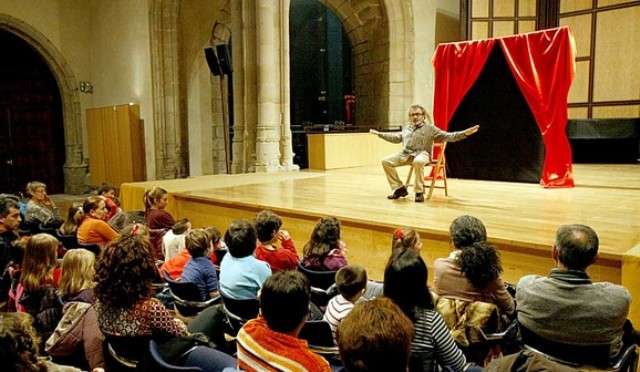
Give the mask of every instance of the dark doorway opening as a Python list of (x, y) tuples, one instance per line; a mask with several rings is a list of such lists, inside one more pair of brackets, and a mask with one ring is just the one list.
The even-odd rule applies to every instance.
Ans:
[(294, 163), (303, 168), (308, 168), (306, 135), (303, 127), (314, 124), (330, 124), (338, 122), (346, 122), (345, 101), (344, 96), (353, 94), (352, 73), (352, 49), (341, 22), (327, 7), (316, 0), (292, 0), (290, 10), (290, 81), (291, 123), (294, 157)]
[(24, 190), (26, 183), (35, 179), (45, 183), (49, 193), (64, 193), (64, 180), (63, 167), (65, 160), (64, 132), (61, 99), (58, 85), (50, 69), (40, 54), (23, 40), (9, 32), (0, 30), (0, 47), (4, 52), (0, 62), (0, 192), (16, 193)]

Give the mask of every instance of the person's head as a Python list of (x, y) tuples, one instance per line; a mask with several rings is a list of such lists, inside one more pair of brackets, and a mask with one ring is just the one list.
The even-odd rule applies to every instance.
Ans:
[(0, 232), (9, 231), (13, 231), (18, 230), (21, 222), (22, 221), (20, 211), (20, 207), (18, 198), (12, 195), (2, 194), (0, 197)]
[(195, 229), (188, 231), (185, 237), (185, 242), (186, 248), (193, 258), (201, 257), (210, 255), (212, 246), (210, 237), (204, 229)]
[(482, 221), (475, 217), (467, 215), (463, 215), (454, 219), (449, 228), (452, 242), (454, 248), (459, 249), (469, 246), (476, 242), (485, 242), (487, 239), (487, 234), (486, 229)]
[(84, 212), (82, 208), (82, 204), (75, 202), (69, 207), (68, 212), (67, 219), (60, 229), (64, 234), (71, 234), (75, 233), (82, 220), (84, 217)]
[(180, 235), (184, 234), (191, 229), (191, 225), (190, 221), (186, 218), (182, 218), (174, 223), (174, 225), (172, 225), (172, 232), (176, 235)]
[(108, 198), (114, 198), (115, 196), (115, 187), (112, 185), (108, 183), (102, 183), (100, 187), (98, 189), (98, 195)]
[(297, 336), (302, 326), (306, 320), (309, 311), (310, 291), (310, 286), (308, 280), (304, 275), (297, 271), (286, 270), (286, 271), (277, 272), (270, 276), (264, 283), (259, 296), (261, 314), (265, 319), (269, 328), (274, 331), (281, 333)]
[(410, 107), (408, 111), (408, 115), (410, 120), (413, 124), (419, 124), (422, 122), (432, 123), (431, 117), (424, 107), (418, 104), (415, 104)]
[(411, 249), (417, 252), (421, 250), (422, 246), (422, 242), (418, 233), (416, 230), (410, 227), (402, 227), (404, 228), (399, 228), (394, 231), (392, 239), (392, 251), (399, 249)]
[(156, 263), (151, 253), (152, 249), (149, 240), (139, 236), (120, 236), (106, 245), (97, 262), (95, 278), (96, 282), (95, 293), (97, 298), (106, 305), (122, 308), (129, 308), (139, 300), (153, 296), (152, 282), (156, 275)]
[(212, 245), (214, 248), (218, 247), (221, 242), (221, 238), (222, 236), (220, 231), (216, 228), (212, 226), (208, 226), (204, 228), (210, 240)]
[(503, 270), (501, 264), (500, 258), (497, 251), (494, 246), (486, 242), (477, 242), (469, 246), (462, 249), (455, 259), (457, 264), (464, 275), (476, 289), (481, 290), (485, 288), (499, 276)]
[(243, 219), (233, 221), (227, 230), (224, 239), (228, 247), (229, 253), (232, 256), (236, 258), (241, 258), (249, 256), (253, 254), (255, 250), (257, 242), (257, 234), (254, 226), (248, 221)]
[(349, 301), (353, 302), (359, 298), (365, 291), (367, 284), (367, 275), (366, 270), (363, 266), (357, 265), (349, 265), (344, 267), (343, 267), (337, 271), (335, 278), (336, 287), (342, 296)]
[(86, 198), (83, 203), (82, 208), (84, 215), (87, 216), (98, 219), (104, 219), (106, 214), (106, 205), (103, 197), (101, 196), (94, 195)]
[(25, 291), (32, 291), (40, 289), (42, 282), (53, 280), (53, 272), (57, 263), (57, 250), (59, 243), (56, 238), (48, 234), (41, 233), (32, 236), (27, 243), (24, 254), (22, 265), (22, 270), (20, 282), (23, 286)]
[(263, 243), (270, 243), (276, 239), (277, 239), (277, 234), (280, 229), (282, 225), (282, 219), (278, 215), (273, 212), (269, 210), (263, 210), (256, 215), (255, 220), (255, 225), (259, 241)]
[(33, 326), (33, 318), (27, 313), (5, 312), (0, 314), (0, 359), (2, 363), (8, 370), (20, 372), (35, 371), (40, 371), (41, 369), (37, 367), (39, 346), (40, 340)]
[(30, 181), (26, 186), (26, 193), (31, 196), (32, 200), (38, 203), (44, 201), (47, 194), (46, 189), (46, 184), (39, 181)]
[(303, 250), (304, 259), (312, 262), (314, 266), (319, 265), (331, 250), (339, 247), (341, 236), (341, 229), (339, 219), (330, 216), (321, 218), (314, 228), (309, 240), (304, 247)]
[(339, 324), (336, 335), (336, 339), (342, 361), (346, 370), (350, 372), (363, 371), (378, 371), (382, 372), (393, 371), (406, 371), (411, 350), (411, 344), (414, 331), (414, 327), (411, 321), (393, 301), (388, 298), (383, 297), (368, 301), (358, 302), (349, 313)]
[(428, 277), (428, 272), (426, 264), (419, 254), (411, 250), (396, 250), (392, 254), (385, 268), (383, 290), (384, 295), (392, 299), (403, 311), (408, 316), (413, 319), (413, 312), (416, 307), (428, 309), (434, 309), (433, 299), (427, 285)]
[(598, 258), (599, 240), (597, 233), (591, 227), (580, 224), (570, 224), (562, 226), (557, 230), (555, 244), (552, 251), (554, 260), (561, 265), (568, 269), (584, 271), (589, 266)]
[(94, 280), (94, 274), (95, 254), (85, 249), (78, 248), (69, 250), (64, 256), (62, 264), (62, 275), (60, 281), (60, 291), (62, 296), (72, 296), (77, 294), (86, 289), (95, 287)]
[(168, 194), (167, 190), (161, 187), (156, 186), (151, 189), (146, 191), (143, 197), (144, 204), (146, 209), (154, 208), (159, 209), (164, 209), (167, 204)]
[(133, 223), (124, 227), (120, 232), (120, 236), (138, 236), (146, 239), (150, 239), (150, 232), (148, 228), (144, 224), (140, 223)]

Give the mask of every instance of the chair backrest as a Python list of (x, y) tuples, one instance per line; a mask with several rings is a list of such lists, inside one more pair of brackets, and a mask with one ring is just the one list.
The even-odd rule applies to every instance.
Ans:
[(134, 369), (142, 358), (151, 340), (151, 336), (115, 336), (105, 335), (105, 341), (108, 353), (111, 357), (119, 366)]
[(308, 279), (310, 283), (311, 287), (319, 288), (325, 290), (335, 283), (335, 276), (337, 271), (321, 271), (311, 270), (307, 268), (300, 261), (298, 264), (298, 271), (304, 274)]
[(323, 320), (307, 320), (300, 332), (298, 337), (307, 341), (310, 347), (314, 346), (319, 347), (335, 347), (329, 323)]
[(61, 232), (60, 230), (56, 229), (55, 228), (56, 237), (62, 244), (66, 249), (70, 249), (77, 248), (80, 246), (77, 240), (77, 236), (74, 234), (70, 235), (66, 235)]
[(56, 228), (44, 226), (42, 223), (39, 223), (38, 226), (38, 233), (43, 233), (48, 234), (57, 238), (56, 230), (57, 231), (58, 231)]
[(568, 365), (588, 365), (605, 368), (610, 365), (610, 343), (602, 344), (584, 345), (563, 343), (548, 339), (541, 336), (530, 330), (521, 324), (519, 324), (520, 335), (522, 343), (531, 350), (537, 352), (541, 353), (553, 360)]
[(78, 241), (78, 248), (82, 248), (90, 251), (96, 255), (96, 257), (100, 255), (101, 251), (101, 249), (99, 245), (94, 243), (85, 243)]
[(176, 371), (190, 371), (194, 372), (201, 371), (203, 370), (199, 367), (187, 367), (172, 365), (164, 361), (161, 355), (160, 349), (155, 341), (151, 340), (149, 343), (149, 350), (151, 357), (150, 363), (153, 365), (149, 366), (155, 371), (165, 372)]
[(196, 284), (192, 282), (171, 279), (166, 271), (163, 271), (164, 278), (168, 285), (170, 290), (174, 297), (187, 301), (193, 301), (197, 302), (202, 301), (201, 294)]
[(236, 318), (242, 323), (255, 318), (259, 312), (259, 303), (258, 299), (248, 299), (240, 300), (234, 299), (226, 295), (220, 291), (224, 307), (225, 312), (229, 315)]

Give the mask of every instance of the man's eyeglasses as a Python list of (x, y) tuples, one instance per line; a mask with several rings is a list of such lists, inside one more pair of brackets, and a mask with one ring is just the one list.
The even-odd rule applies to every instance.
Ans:
[(410, 115), (411, 117), (418, 116), (423, 116), (423, 113), (411, 113)]

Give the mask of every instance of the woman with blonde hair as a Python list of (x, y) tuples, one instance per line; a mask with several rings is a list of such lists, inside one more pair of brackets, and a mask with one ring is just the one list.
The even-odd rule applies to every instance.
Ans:
[(120, 235), (104, 220), (106, 213), (105, 200), (100, 196), (89, 196), (83, 203), (82, 209), (83, 211), (83, 218), (78, 228), (77, 232), (78, 242), (85, 244), (96, 244), (101, 248)]
[(69, 207), (67, 219), (60, 227), (59, 230), (62, 235), (76, 235), (78, 227), (82, 221), (84, 214), (82, 208), (82, 204), (78, 203), (74, 203)]
[(161, 259), (165, 259), (162, 250), (162, 240), (164, 235), (176, 222), (172, 215), (168, 212), (166, 210), (168, 195), (168, 190), (157, 186), (145, 192), (143, 199), (145, 206), (145, 225), (150, 229), (151, 235), (151, 241), (153, 244), (156, 258)]
[(17, 311), (30, 313), (34, 318), (36, 330), (46, 339), (55, 328), (61, 317), (62, 302), (58, 292), (54, 285), (54, 272), (57, 262), (57, 250), (59, 243), (55, 237), (47, 234), (36, 234), (29, 239), (26, 246), (22, 264), (20, 281), (16, 292), (17, 304)]
[(64, 257), (62, 265), (62, 277), (60, 283), (60, 291), (65, 304), (63, 310), (63, 316), (57, 326), (55, 331), (46, 343), (45, 351), (57, 361), (76, 366), (85, 370), (105, 366), (102, 346), (104, 338), (98, 326), (96, 312), (92, 305), (95, 301), (93, 290), (95, 283), (93, 279), (95, 274), (94, 268), (95, 256), (92, 252), (84, 249), (71, 249)]

